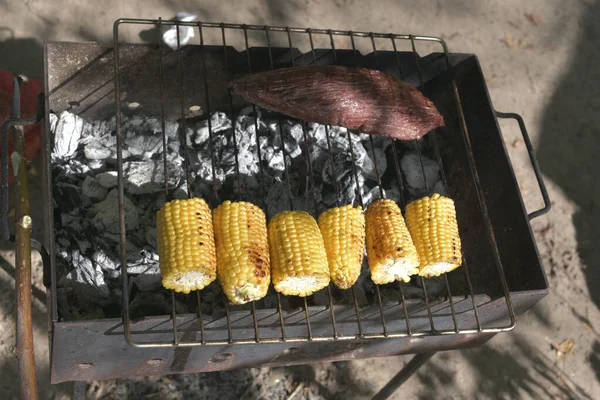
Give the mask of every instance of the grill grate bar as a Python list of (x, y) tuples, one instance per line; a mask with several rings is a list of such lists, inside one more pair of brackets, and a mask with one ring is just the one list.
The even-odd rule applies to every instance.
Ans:
[[(245, 196), (244, 190), (242, 186), (239, 165), (237, 135), (235, 129), (235, 118), (232, 92), (230, 88), (227, 89), (228, 95), (230, 111), (230, 116), (232, 123), (232, 134), (234, 153), (234, 161), (236, 177), (238, 195), (243, 199)], [(228, 82), (230, 78), (229, 74), (228, 57), (226, 35), (224, 26), (221, 30), (222, 36), (223, 48), (223, 52), (225, 64), (226, 78)], [(255, 331), (255, 339), (257, 343), (259, 340), (258, 323), (256, 313), (256, 309), (254, 301), (252, 301), (252, 312), (253, 324)], [(231, 330), (231, 326), (228, 318), (228, 329)], [(256, 131), (258, 140), (258, 128)], [(224, 302), (228, 303), (227, 298)]]
[[(400, 198), (400, 207), (405, 209), (406, 205), (404, 197), (404, 181), (402, 177), (402, 173), (398, 157), (398, 150), (396, 145), (397, 139), (391, 139), (391, 145), (393, 148), (392, 155), (393, 153), (394, 165), (399, 188)], [(410, 335), (412, 332), (410, 325), (409, 317), (404, 294), (403, 282), (399, 280), (398, 285), (400, 292), (404, 316), (407, 327), (407, 331)], [(377, 54), (377, 48), (375, 42), (374, 34), (372, 32), (370, 36), (373, 52), (375, 54)], [(429, 306), (428, 308), (428, 312), (430, 319), (430, 323), (433, 323)], [(419, 148), (416, 140), (414, 140), (415, 147)], [(421, 162), (421, 166), (423, 166), (421, 157), (419, 156)], [(371, 144), (373, 147), (372, 136), (371, 138)], [(379, 67), (378, 62), (376, 67)], [(375, 163), (377, 165), (376, 160)]]
[[(262, 191), (264, 200), (263, 205), (264, 211), (268, 219), (269, 214), (266, 202), (266, 189), (263, 183), (264, 181), (264, 172), (262, 164), (262, 157), (260, 148), (259, 131), (256, 106), (253, 103), (253, 118), (256, 135), (255, 134), (256, 140), (257, 152), (259, 163), (259, 179), (261, 191)], [(282, 339), (284, 341), (286, 340), (286, 336), (283, 315), (281, 299), (278, 292), (277, 294), (277, 308), (279, 317)], [(252, 70), (250, 52), (247, 29), (243, 26), (244, 37), (246, 54), (247, 54), (247, 63), (248, 71), (250, 74)], [(256, 315), (255, 305), (253, 301), (253, 316), (255, 323), (255, 336), (257, 341), (259, 341), (258, 326), (255, 315)], [(271, 63), (273, 58), (269, 52)]]
[[(254, 339), (235, 338), (230, 305), (225, 298), (227, 329), (227, 339), (207, 340), (200, 292), (196, 293), (200, 337), (199, 341), (179, 341), (175, 294), (171, 291), (173, 341), (137, 342), (132, 339), (131, 324), (129, 313), (128, 277), (125, 267), (122, 277), (123, 291), (124, 331), (127, 342), (138, 347), (159, 347), (264, 343), (297, 342), (416, 336), (430, 336), (461, 333), (498, 332), (513, 329), (516, 320), (486, 204), (480, 192), (481, 187), (455, 81), (452, 81), (457, 113), (459, 117), (464, 144), (468, 155), (470, 172), (477, 191), (478, 198), (504, 292), (511, 325), (503, 328), (483, 328), (479, 317), (472, 283), (467, 264), (463, 253), (463, 265), (477, 329), (460, 329), (457, 324), (457, 316), (448, 276), (444, 276), (453, 325), (453, 329), (435, 329), (432, 307), (439, 302), (430, 303), (425, 280), (420, 278), (427, 318), (432, 330), (413, 329), (404, 291), (404, 284), (399, 282), (400, 299), (398, 306), (402, 306), (406, 328), (400, 331), (390, 330), (379, 286), (375, 285), (375, 299), (380, 313), (382, 333), (364, 332), (361, 320), (361, 312), (358, 302), (356, 288), (352, 288), (352, 300), (359, 334), (339, 334), (337, 325), (331, 285), (327, 288), (330, 318), (333, 330), (333, 336), (317, 334), (313, 325), (307, 298), (303, 298), (304, 317), (308, 336), (288, 335), (280, 293), (276, 293), (278, 318), (282, 337), (261, 337), (259, 319), (255, 302), (250, 303)], [(377, 50), (374, 39), (391, 39), (401, 77), (403, 73), (395, 40), (410, 40), (416, 63), (416, 68), (421, 86), (424, 82), (415, 41), (437, 42), (443, 47), (447, 68), (451, 70), (447, 47), (441, 39), (421, 36), (330, 30), (198, 22), (123, 19), (117, 21), (114, 26), (115, 64), (115, 86), (119, 216), (121, 261), (122, 265), (127, 265), (124, 195), (120, 92), (119, 24), (157, 24), (159, 34), (165, 26), (188, 26), (199, 30), (200, 52), (204, 83), (206, 112), (211, 115), (210, 100), (203, 28), (220, 28), (224, 59), (225, 75), (229, 81), (228, 49), (225, 29), (243, 30), (248, 72), (252, 72), (248, 31), (260, 31), (265, 33), (270, 68), (275, 69), (270, 33), (275, 32), (287, 35), (292, 67), (295, 65), (291, 33), (307, 34), (310, 45), (313, 63), (318, 62), (312, 35), (328, 35), (334, 62), (339, 63), (334, 36), (344, 36), (350, 39), (355, 59), (359, 55), (355, 43), (355, 38), (370, 39), (375, 54)], [(187, 130), (184, 106), (183, 58), (179, 28), (177, 32), (177, 69), (179, 84), (181, 120), (180, 131), (180, 141), (185, 147)], [(162, 42), (159, 37), (158, 71), (160, 82), (161, 110), (161, 125), (164, 149), (168, 144), (165, 125), (164, 73), (164, 54)], [(284, 148), (285, 138), (281, 113), (277, 117), (279, 135), (281, 142), (287, 193), (291, 210), (295, 209), (289, 167), (289, 156)], [(207, 119), (212, 172), (212, 194), (216, 202), (220, 202), (219, 183), (216, 178), (216, 157), (213, 142), (213, 129), (210, 118)], [(356, 163), (352, 131), (346, 130), (352, 164), (352, 174), (356, 183), (356, 200), (364, 208)], [(394, 162), (400, 193), (400, 205), (404, 208), (406, 204), (404, 196), (405, 188), (396, 141), (392, 140)], [(237, 138), (233, 127), (233, 147), (234, 151), (237, 195), (244, 198), (244, 186), (240, 175)], [(432, 142), (444, 187), (448, 192), (448, 186), (435, 129), (428, 137)], [(373, 160), (378, 187), (381, 197), (386, 197), (377, 160), (373, 137), (369, 136), (370, 150)], [(318, 217), (319, 208), (311, 158), (307, 156), (306, 165), (313, 196), (315, 217)], [(182, 149), (188, 197), (192, 195), (190, 159)], [(337, 176), (335, 169), (335, 156), (331, 150), (331, 139), (329, 129), (326, 125), (327, 148), (333, 177)], [(415, 140), (415, 147), (428, 194), (431, 188), (426, 176), (421, 149)], [(252, 105), (258, 156), (262, 161), (258, 131), (257, 106)], [(309, 154), (310, 147), (306, 123), (302, 122), (305, 152)], [(259, 177), (262, 192), (266, 194), (264, 168), (259, 160)], [(235, 118), (232, 92), (228, 89), (229, 113), (233, 124)], [(336, 198), (335, 203), (339, 207), (341, 198), (338, 180), (333, 179)], [(167, 176), (167, 153), (163, 150), (163, 165)], [(165, 196), (170, 199), (168, 183), (165, 181)], [(267, 211), (266, 196), (263, 196), (265, 213)], [(236, 321), (242, 321), (246, 317), (237, 316)]]
[[(341, 199), (339, 184), (337, 178), (337, 174), (335, 170), (335, 159), (331, 147), (331, 139), (328, 125), (325, 125), (327, 147), (330, 161), (336, 196), (336, 206), (340, 207), (340, 197)], [(362, 325), (360, 315), (360, 310), (358, 302), (356, 289), (353, 285), (352, 289), (352, 297), (358, 330), (358, 336), (362, 338), (363, 334)], [(310, 29), (308, 31), (308, 35), (310, 43), (313, 60), (316, 64), (316, 57), (312, 33)], [(330, 43), (334, 58), (334, 63), (337, 63), (337, 53), (333, 36), (329, 31)], [(354, 167), (354, 177), (357, 183), (357, 193), (359, 193), (357, 172)], [(352, 164), (355, 164), (353, 149), (350, 141), (350, 145), (352, 157)], [(348, 134), (348, 139), (350, 140), (349, 132)], [(361, 208), (362, 206), (362, 200), (361, 202)]]

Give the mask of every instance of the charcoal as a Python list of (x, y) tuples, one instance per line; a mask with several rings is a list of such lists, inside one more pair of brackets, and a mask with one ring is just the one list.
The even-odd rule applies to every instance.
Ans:
[[(92, 206), (92, 212), (94, 216), (92, 219), (92, 223), (99, 232), (108, 233), (119, 234), (119, 211), (118, 194), (116, 189), (112, 189), (108, 194), (105, 200)], [(132, 201), (126, 197), (124, 198), (125, 216), (125, 223), (127, 231), (132, 231), (137, 229), (139, 225), (139, 211)]]
[(54, 186), (54, 197), (56, 202), (62, 209), (67, 210), (72, 210), (80, 208), (89, 206), (91, 203), (88, 197), (84, 195), (82, 189), (78, 186), (66, 183), (59, 183)]
[(104, 271), (114, 271), (119, 267), (119, 263), (115, 261), (108, 256), (105, 251), (101, 250), (97, 250), (92, 256), (91, 260), (92, 260), (95, 266), (100, 267)]
[(108, 189), (100, 185), (94, 178), (90, 176), (86, 176), (85, 180), (83, 181), (81, 189), (83, 194), (89, 198), (95, 201), (101, 201), (105, 199), (108, 193)]
[(253, 140), (249, 140), (248, 146), (253, 146), (255, 142), (256, 128), (260, 129), (264, 129), (265, 125), (262, 119), (262, 113), (258, 107), (255, 115), (252, 105), (241, 110), (237, 117), (235, 125), (236, 139), (241, 146), (239, 147), (244, 149), (245, 145), (244, 141), (246, 137)]
[(79, 145), (79, 140), (82, 136), (82, 132), (86, 129), (84, 120), (77, 116), (68, 112), (64, 111), (58, 117), (54, 114), (50, 114), (50, 122), (51, 130), (54, 134), (54, 139), (52, 155), (52, 160), (57, 160), (66, 159), (74, 156)]
[(146, 242), (150, 245), (154, 247), (156, 247), (157, 236), (157, 232), (156, 228), (152, 227), (147, 227), (145, 232), (145, 236)]
[(442, 180), (438, 180), (433, 187), (433, 189), (432, 193), (437, 193), (444, 196), (448, 196), (448, 194), (445, 186)]
[(325, 306), (329, 305), (329, 294), (327, 289), (323, 289), (313, 294), (313, 304), (321, 306)]
[[(315, 201), (320, 211), (341, 204), (358, 204), (357, 186), (366, 205), (381, 197), (371, 145), (372, 140), (380, 176), (394, 166), (387, 165), (386, 148), (392, 143), (390, 139), (353, 132), (349, 134), (345, 128), (309, 123), (304, 127), (296, 120), (280, 119), (258, 108), (246, 107), (237, 114), (233, 124), (228, 114), (219, 111), (211, 114), (212, 141), (209, 142), (208, 119), (185, 127), (186, 146), (180, 146), (181, 124), (166, 120), (164, 130), (167, 137), (167, 149), (163, 148), (163, 127), (160, 119), (146, 116), (123, 116), (120, 129), (124, 139), (123, 156), (126, 222), (127, 271), (130, 276), (131, 303), (134, 316), (170, 313), (170, 294), (162, 289), (159, 263), (156, 247), (155, 213), (168, 199), (183, 199), (188, 197), (187, 175), (183, 167), (183, 156), (190, 162), (190, 194), (212, 200), (213, 185), (221, 191), (221, 200), (238, 197), (266, 208), (269, 216), (290, 208), (288, 190), (292, 192), (296, 209), (315, 213)], [(85, 121), (68, 113), (50, 117), (53, 129), (61, 129), (62, 140), (53, 154), (54, 199), (60, 211), (60, 220), (56, 229), (57, 262), (63, 296), (81, 298), (91, 304), (118, 304), (121, 296), (119, 279), (121, 275), (119, 213), (117, 189), (115, 118), (104, 121)], [(427, 194), (423, 177), (411, 143), (405, 143), (407, 150), (402, 167), (408, 191), (414, 196)], [(224, 295), (216, 282), (202, 291), (202, 311), (214, 317), (225, 316)], [(365, 263), (355, 290), (359, 306), (372, 302), (375, 288)], [(429, 189), (441, 193), (443, 188), (436, 163), (423, 155)], [(397, 181), (382, 181), (386, 197), (399, 202), (400, 196)], [(352, 291), (334, 291), (334, 301), (353, 304)], [(277, 297), (272, 292), (256, 305), (266, 308), (277, 308)], [(428, 294), (444, 296), (444, 287), (427, 279)], [(328, 291), (322, 290), (312, 298), (314, 304), (329, 306)], [(69, 126), (78, 126), (79, 137), (74, 143), (65, 133)], [(384, 294), (385, 300), (397, 301), (396, 285), (390, 285), (389, 293)], [(420, 287), (405, 284), (406, 292), (419, 298)], [(164, 150), (167, 155), (167, 177), (168, 197), (165, 193)], [(314, 175), (312, 180), (307, 174), (307, 150)], [(284, 310), (290, 307), (287, 297), (281, 296)], [(79, 308), (70, 307), (74, 318), (81, 314)], [(291, 187), (287, 184), (284, 161), (287, 165)], [(186, 309), (178, 300), (176, 305), (181, 311)], [(237, 170), (233, 138), (237, 146)], [(335, 183), (340, 195), (336, 198)], [(213, 182), (213, 153), (215, 181)], [(328, 148), (333, 154), (333, 164)]]
[(109, 189), (114, 187), (117, 186), (118, 180), (117, 171), (106, 171), (100, 173), (95, 177), (98, 184), (103, 187)]
[(132, 278), (133, 282), (139, 290), (146, 292), (150, 291), (154, 291), (162, 286), (162, 282), (160, 272), (158, 265), (151, 265), (142, 273)]
[(158, 135), (142, 135), (138, 136), (132, 136), (125, 139), (125, 145), (130, 155), (135, 156), (141, 156), (145, 158), (152, 158), (153, 155), (162, 153), (163, 145), (162, 136)]
[[(131, 302), (129, 308), (130, 314), (130, 318), (135, 319), (146, 316), (171, 314), (172, 310), (171, 296), (164, 291), (160, 292), (139, 292)], [(177, 313), (182, 314), (188, 313), (189, 311), (188, 307), (176, 299), (175, 302), (175, 309)]]
[(75, 249), (71, 261), (74, 269), (66, 275), (66, 286), (73, 288), (78, 294), (80, 299), (86, 299), (87, 301), (101, 305), (106, 305), (110, 303), (110, 292), (104, 280), (104, 276), (99, 266), (94, 266), (91, 260), (82, 255)]
[[(84, 145), (84, 153), (86, 159), (93, 160), (103, 160), (111, 158), (111, 157), (116, 159), (116, 137), (109, 134), (107, 134), (100, 137), (94, 137), (87, 141)], [(123, 153), (126, 159), (128, 152), (124, 148)]]
[(279, 171), (281, 172), (285, 170), (284, 163), (284, 159), (283, 155), (281, 151), (272, 147), (267, 147), (262, 153), (261, 155), (268, 166), (270, 168), (274, 171)]
[[(378, 180), (378, 174), (380, 178), (387, 168), (387, 161), (385, 153), (381, 148), (375, 147), (373, 152), (369, 145), (369, 149), (367, 155), (362, 159), (362, 163), (359, 164), (366, 178), (376, 181)], [(375, 160), (377, 161), (375, 166)]]
[(55, 164), (55, 167), (58, 169), (59, 173), (56, 179), (58, 181), (68, 180), (72, 181), (76, 181), (80, 179), (85, 177), (90, 171), (90, 167), (78, 160), (74, 159), (67, 162), (68, 163)]
[[(149, 160), (147, 161), (137, 161), (125, 162), (123, 165), (124, 182), (129, 193), (138, 194), (144, 194), (156, 192), (164, 190), (165, 180), (164, 165), (162, 160)], [(176, 155), (170, 155), (167, 161), (168, 162), (167, 183), (170, 188), (176, 186), (181, 176), (181, 167), (182, 161), (180, 157)]]
[[(427, 187), (432, 188), (439, 179), (439, 168), (438, 163), (422, 155), (419, 159), (419, 154), (412, 152), (407, 152), (402, 158), (400, 164), (410, 190), (412, 188), (418, 193)], [(423, 176), (423, 169), (425, 173)]]
[(377, 200), (384, 198), (387, 198), (385, 189), (382, 189), (378, 186), (376, 186), (363, 193), (362, 198), (363, 198), (363, 202), (366, 206)]
[(224, 112), (216, 112), (211, 114), (210, 121), (210, 131), (209, 128), (209, 121), (207, 120), (200, 121), (197, 125), (195, 138), (194, 139), (194, 143), (199, 145), (205, 143), (209, 138), (211, 130), (213, 134), (220, 132), (224, 130), (231, 129), (232, 126), (231, 121)]
[(83, 239), (84, 240), (79, 239), (81, 240), (77, 240), (77, 243), (79, 248), (81, 252), (81, 254), (85, 254), (89, 251), (88, 250), (92, 249), (92, 245), (90, 241)]

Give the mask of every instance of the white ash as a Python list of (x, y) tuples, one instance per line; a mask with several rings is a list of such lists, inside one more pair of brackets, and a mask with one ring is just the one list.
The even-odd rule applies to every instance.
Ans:
[[(166, 149), (163, 140), (163, 124), (159, 118), (143, 116), (123, 117), (121, 131), (124, 140), (122, 152), (126, 218), (128, 271), (133, 287), (132, 304), (140, 304), (137, 296), (142, 293), (160, 292), (161, 283), (156, 245), (155, 213), (166, 202), (165, 181), (171, 198), (187, 198), (189, 186), (193, 195), (207, 198), (214, 206), (213, 188), (220, 190), (221, 200), (236, 197), (265, 207), (269, 217), (290, 207), (289, 195), (291, 191), (295, 208), (315, 214), (338, 204), (359, 204), (359, 194), (366, 206), (382, 196), (377, 183), (377, 169), (383, 182), (384, 196), (399, 201), (401, 197), (391, 156), (390, 138), (373, 137), (360, 133), (350, 133), (344, 128), (313, 123), (302, 124), (253, 107), (247, 107), (238, 112), (233, 123), (228, 113), (216, 112), (210, 115), (211, 138), (208, 119), (186, 124), (184, 147), (180, 142), (181, 125), (173, 121), (165, 121)], [(88, 121), (64, 111), (59, 116), (51, 115), (51, 125), (54, 135), (53, 155), (54, 201), (60, 216), (55, 228), (57, 252), (66, 272), (60, 284), (83, 296), (80, 290), (88, 284), (91, 293), (88, 299), (100, 306), (120, 304), (121, 276), (119, 213), (117, 183), (115, 118), (104, 121)], [(401, 165), (408, 191), (413, 197), (426, 192), (423, 175), (413, 147), (406, 145)], [(215, 284), (203, 291), (203, 311), (217, 315), (224, 311), (219, 286)], [(437, 191), (441, 190), (438, 164), (423, 155), (427, 185)], [(372, 301), (374, 287), (368, 276), (358, 280), (359, 305)], [(150, 299), (157, 304), (164, 299), (170, 310), (170, 297), (157, 294)], [(272, 308), (274, 296), (269, 294), (258, 306)], [(184, 170), (184, 155), (189, 166), (190, 183)], [(163, 160), (166, 151), (168, 171), (165, 175)], [(287, 187), (286, 168), (291, 186)], [(329, 300), (318, 297), (316, 303)], [(377, 161), (376, 170), (373, 153)]]
[(92, 303), (96, 303), (102, 306), (108, 304), (112, 301), (109, 299), (110, 293), (109, 289), (104, 280), (104, 276), (99, 266), (93, 264), (91, 260), (82, 255), (76, 250), (72, 253), (71, 261), (74, 267), (66, 276), (65, 285), (74, 289), (78, 294), (80, 299), (85, 299)]
[(402, 158), (400, 162), (402, 170), (404, 173), (409, 192), (415, 197), (419, 197), (427, 195), (428, 189), (430, 191), (440, 179), (439, 174), (439, 167), (438, 163), (422, 155), (419, 158), (419, 154), (415, 152), (407, 152)]
[(65, 111), (58, 117), (54, 114), (50, 114), (50, 126), (55, 138), (52, 154), (52, 159), (64, 159), (72, 157), (75, 153), (79, 145), (79, 139), (81, 138), (84, 128), (84, 120), (77, 116), (66, 111)]

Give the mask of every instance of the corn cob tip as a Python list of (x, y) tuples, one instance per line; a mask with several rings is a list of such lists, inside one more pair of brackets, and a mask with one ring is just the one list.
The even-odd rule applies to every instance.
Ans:
[(438, 277), (441, 275), (453, 271), (461, 265), (454, 262), (436, 262), (423, 267), (419, 272), (419, 276), (426, 277), (424, 278)]
[(330, 276), (323, 274), (319, 275), (305, 276), (290, 276), (283, 279), (278, 284), (274, 285), (275, 290), (286, 295), (289, 295), (303, 297), (309, 296), (327, 287), (330, 281)]
[(215, 280), (216, 276), (213, 272), (205, 271), (207, 272), (197, 271), (187, 271), (189, 272), (177, 273), (167, 277), (163, 278), (162, 283), (165, 288), (174, 290), (188, 295), (191, 291), (197, 290), (201, 290)]

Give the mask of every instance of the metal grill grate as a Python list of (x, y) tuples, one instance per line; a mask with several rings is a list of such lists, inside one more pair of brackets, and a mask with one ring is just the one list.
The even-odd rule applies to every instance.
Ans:
[[(175, 307), (175, 293), (171, 292), (172, 312), (168, 330), (172, 331), (172, 340), (140, 341), (136, 340), (129, 311), (129, 286), (127, 273), (122, 273), (124, 335), (128, 343), (138, 347), (162, 347), (344, 340), (426, 336), (452, 334), (493, 333), (512, 330), (516, 321), (508, 287), (476, 166), (456, 84), (452, 78), (452, 93), (454, 106), (468, 160), (468, 166), (495, 263), (497, 278), (501, 284), (510, 323), (504, 326), (486, 326), (479, 317), (478, 308), (481, 304), (474, 292), (466, 259), (463, 254), (463, 265), (456, 273), (463, 273), (468, 287), (467, 297), (461, 298), (453, 297), (448, 277), (444, 275), (447, 302), (431, 302), (426, 280), (419, 277), (423, 295), (423, 303), (414, 308), (405, 297), (405, 283), (397, 283), (401, 298), (398, 304), (391, 306), (383, 301), (379, 287), (375, 285), (375, 306), (361, 309), (354, 288), (350, 307), (333, 303), (331, 286), (326, 289), (329, 303), (326, 307), (310, 306), (304, 297), (301, 312), (286, 312), (282, 306), (282, 297), (277, 293), (277, 307), (273, 310), (258, 310), (253, 302), (248, 310), (230, 306), (225, 299), (225, 318), (209, 319), (202, 312), (202, 298), (200, 291), (195, 293), (198, 314), (194, 316), (177, 314)], [(397, 45), (399, 41), (410, 43), (421, 86), (424, 82), (416, 43), (438, 44), (445, 59), (446, 70), (453, 74), (447, 47), (443, 40), (435, 37), (317, 29), (309, 29), (216, 23), (131, 19), (121, 19), (114, 24), (114, 45), (115, 89), (120, 245), (122, 265), (127, 265), (123, 165), (123, 134), (121, 130), (121, 109), (119, 31), (125, 25), (144, 25), (157, 26), (159, 34), (167, 26), (193, 27), (198, 33), (205, 92), (206, 112), (210, 115), (209, 75), (205, 55), (205, 29), (220, 30), (221, 41), (209, 46), (222, 45), (226, 79), (229, 79), (227, 32), (243, 33), (248, 73), (253, 71), (250, 54), (249, 33), (264, 35), (268, 50), (270, 68), (275, 69), (271, 44), (274, 35), (284, 35), (291, 55), (298, 44), (293, 42), (292, 35), (299, 34), (308, 41), (313, 63), (318, 62), (313, 38), (317, 35), (328, 38), (334, 63), (339, 63), (334, 37), (349, 38), (354, 56), (358, 55), (355, 39), (369, 40), (373, 54), (377, 54), (376, 39), (390, 41), (400, 76), (404, 76), (403, 67)], [(168, 140), (165, 130), (165, 102), (175, 100), (164, 98), (164, 55), (170, 52), (159, 39), (157, 67), (160, 86), (163, 145), (166, 150)], [(182, 143), (186, 143), (183, 72), (188, 66), (182, 60), (180, 30), (177, 29), (177, 66), (179, 81)], [(452, 182), (448, 181), (436, 132), (427, 135), (440, 168), (443, 185), (447, 191)], [(397, 145), (392, 143), (396, 177), (400, 191), (399, 205), (405, 210), (406, 204), (404, 185)], [(209, 117), (208, 126), (213, 178), (212, 195), (218, 201), (221, 195), (215, 176), (215, 155), (212, 145), (213, 132)], [(236, 135), (233, 134), (237, 192), (244, 194), (239, 173)], [(461, 327), (456, 316), (460, 313), (469, 313), (474, 317), (473, 326)], [(294, 209), (294, 200), (290, 188), (290, 179), (287, 162), (284, 162), (289, 208)], [(348, 132), (354, 179), (358, 181), (350, 130)], [(315, 185), (310, 157), (306, 157), (306, 165), (313, 191)], [(191, 192), (189, 163), (186, 159), (183, 164), (187, 174), (188, 196)], [(233, 122), (234, 104), (232, 93), (228, 91), (229, 110)], [(329, 131), (326, 127), (327, 144), (332, 167), (334, 155), (331, 151)], [(415, 146), (425, 180), (425, 168), (419, 146)], [(377, 180), (382, 197), (384, 192), (379, 171), (376, 167)], [(376, 155), (372, 138), (370, 136), (371, 154), (377, 167)], [(307, 126), (303, 123), (304, 144), (308, 150)], [(171, 194), (165, 178), (165, 193), (168, 200)], [(283, 144), (283, 129), (279, 115), (279, 132)], [(263, 167), (259, 165), (259, 182), (263, 182)], [(338, 205), (340, 197), (339, 188), (336, 180), (335, 188)], [(167, 176), (167, 156), (164, 150), (164, 169)], [(318, 215), (319, 207), (315, 197), (314, 213)], [(359, 203), (364, 204), (358, 187), (357, 192)], [(254, 124), (259, 132), (255, 109)], [(425, 181), (427, 191), (430, 192), (430, 182)], [(295, 65), (292, 55), (289, 67)]]

